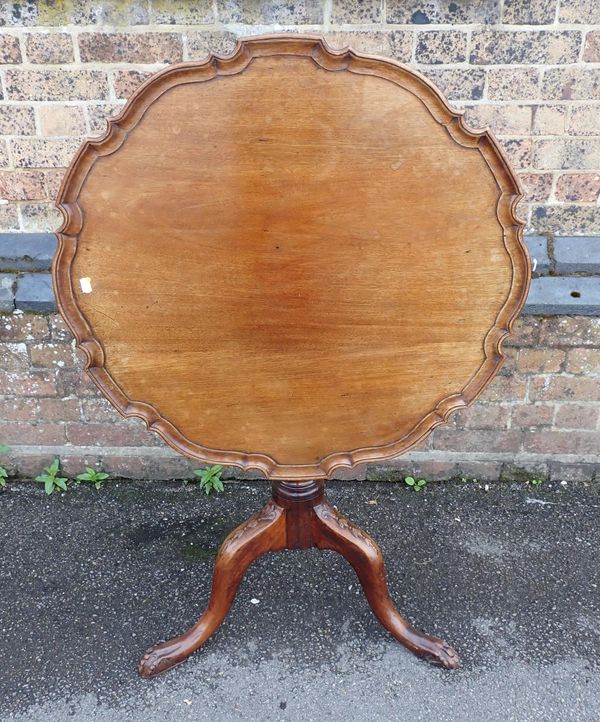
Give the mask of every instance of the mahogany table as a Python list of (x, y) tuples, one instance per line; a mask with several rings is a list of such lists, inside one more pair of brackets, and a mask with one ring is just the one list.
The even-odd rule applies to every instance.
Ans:
[(149, 649), (139, 665), (146, 678), (181, 663), (221, 625), (247, 566), (265, 552), (314, 546), (339, 552), (352, 564), (377, 619), (409, 650), (443, 667), (457, 667), (458, 655), (447, 643), (414, 629), (399, 615), (388, 592), (381, 552), (373, 539), (336, 510), (324, 495), (324, 482), (335, 469), (393, 458), (420, 442), (452, 412), (474, 401), (502, 364), (501, 346), (526, 297), (530, 267), (515, 206), (521, 196), (516, 178), (491, 134), (469, 130), (429, 81), (396, 61), (330, 49), (318, 36), (274, 35), (241, 40), (232, 56), (171, 66), (144, 82), (101, 139), (84, 142), (61, 184), (58, 205), (64, 214), (53, 271), (59, 308), (86, 355), (89, 375), (122, 415), (140, 417), (171, 446), (192, 460), (258, 469), (273, 481), (272, 495), (262, 510), (228, 535), (217, 555), (210, 599), (203, 617), (183, 635)]

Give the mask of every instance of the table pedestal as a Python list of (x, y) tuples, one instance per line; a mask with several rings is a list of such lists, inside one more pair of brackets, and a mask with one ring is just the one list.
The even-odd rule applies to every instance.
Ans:
[(345, 557), (355, 570), (372, 610), (384, 627), (410, 651), (437, 666), (456, 668), (460, 662), (456, 653), (444, 640), (422, 633), (406, 622), (396, 609), (388, 591), (382, 554), (378, 546), (370, 536), (336, 510), (326, 498), (323, 481), (293, 482), (275, 481), (272, 488), (272, 496), (261, 510), (230, 533), (224, 541), (216, 557), (210, 599), (206, 610), (198, 622), (183, 634), (149, 649), (140, 662), (139, 671), (142, 677), (152, 677), (183, 662), (207, 640), (220, 626), (228, 612), (245, 571), (254, 560), (265, 553), (286, 549), (300, 549), (314, 547), (333, 550)]

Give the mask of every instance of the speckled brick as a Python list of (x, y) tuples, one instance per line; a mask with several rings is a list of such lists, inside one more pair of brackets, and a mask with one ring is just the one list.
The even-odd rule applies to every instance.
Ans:
[(187, 42), (187, 59), (192, 60), (201, 59), (206, 57), (211, 53), (222, 55), (228, 55), (235, 49), (237, 42), (237, 37), (234, 33), (225, 31), (195, 31), (186, 34)]
[(397, 31), (385, 32), (381, 31), (367, 32), (350, 30), (325, 33), (325, 39), (330, 46), (335, 49), (343, 49), (348, 47), (359, 52), (385, 56), (390, 56), (402, 61), (409, 61), (412, 55), (412, 36), (410, 32)]
[(24, 138), (11, 140), (11, 149), (16, 167), (23, 168), (38, 168), (67, 167), (79, 144), (79, 139), (72, 139)]
[(41, 64), (53, 64), (72, 63), (74, 59), (73, 40), (71, 34), (56, 32), (50, 33), (46, 32), (36, 32), (25, 34), (25, 48), (27, 60), (32, 63)]
[(533, 135), (563, 135), (566, 127), (568, 106), (564, 105), (541, 105), (537, 106), (533, 106)]
[(74, 106), (48, 105), (38, 108), (38, 115), (40, 130), (42, 136), (78, 136), (85, 135), (87, 131), (83, 107)]
[(524, 105), (492, 105), (478, 104), (473, 106), (468, 105), (464, 106), (465, 114), (465, 120), (468, 126), (475, 128), (489, 128), (497, 135), (525, 135), (529, 134), (531, 127), (532, 107)]
[(471, 0), (467, 2), (456, 0), (436, 0), (425, 3), (420, 0), (386, 0), (387, 22), (402, 24), (409, 23), (421, 25), (426, 24), (492, 24), (500, 21), (500, 3), (487, 0)]
[(95, 135), (101, 135), (106, 131), (107, 125), (107, 119), (117, 116), (122, 110), (124, 106), (124, 102), (117, 102), (113, 103), (89, 104), (86, 109), (91, 132)]
[(473, 32), (471, 40), (471, 49), (470, 60), (471, 64), (539, 64), (546, 63), (550, 64), (571, 63), (577, 62), (582, 39), (580, 31), (523, 31), (487, 30)]
[(555, 193), (556, 200), (563, 202), (597, 202), (600, 196), (600, 175), (595, 173), (576, 173), (572, 174), (563, 174), (557, 179)]
[(137, 87), (138, 87), (154, 73), (150, 72), (144, 72), (136, 70), (120, 70), (113, 73), (112, 80), (115, 96), (118, 98), (128, 99)]
[(548, 200), (551, 194), (553, 177), (551, 173), (520, 173), (519, 179), (523, 187), (524, 196), (527, 202), (543, 202)]
[(0, 135), (34, 135), (36, 131), (34, 111), (32, 107), (26, 106), (4, 105), (0, 104)]
[(600, 104), (594, 105), (574, 105), (570, 109), (567, 126), (569, 135), (586, 135), (600, 136)]
[(560, 0), (559, 22), (563, 23), (600, 24), (600, 4), (595, 0)]
[(489, 68), (487, 75), (487, 97), (491, 100), (532, 100), (539, 98), (540, 82), (540, 71), (535, 68), (504, 68)]
[(15, 64), (20, 63), (22, 59), (21, 54), (18, 36), (5, 33), (0, 33), (0, 64)]
[(21, 70), (11, 69), (6, 72), (6, 82), (5, 86), (7, 98), (13, 100), (55, 101), (104, 99), (108, 93), (108, 85), (106, 73), (95, 70)]
[(582, 138), (553, 138), (535, 140), (533, 163), (535, 168), (542, 170), (549, 169), (595, 169), (600, 167), (600, 139)]
[(532, 374), (556, 373), (562, 370), (563, 365), (565, 361), (565, 351), (560, 349), (552, 348), (524, 348), (519, 350), (517, 362), (517, 369), (519, 373)]
[(568, 351), (566, 370), (570, 373), (584, 375), (600, 375), (600, 349), (595, 349), (577, 348)]
[(543, 100), (600, 100), (600, 68), (590, 68), (574, 66), (565, 68), (550, 68), (544, 70), (541, 92)]
[(44, 26), (55, 27), (73, 24), (78, 25), (108, 25), (149, 24), (149, 0), (131, 0), (127, 2), (98, 2), (98, 0), (63, 0), (57, 2), (30, 0), (14, 0), (0, 4), (0, 25), (13, 26)]
[(502, 148), (508, 157), (514, 169), (518, 171), (528, 169), (531, 165), (532, 146), (530, 138), (500, 138), (499, 142)]
[(10, 202), (0, 204), (0, 231), (4, 232), (9, 231), (15, 231), (19, 230), (19, 221), (16, 203), (11, 202)]
[(555, 18), (558, 0), (504, 0), (502, 19), (503, 23), (509, 24), (540, 25), (553, 24)]
[(550, 317), (539, 320), (539, 341), (540, 345), (564, 347), (575, 347), (580, 346), (600, 348), (600, 318), (590, 318), (579, 316), (572, 317)]
[(449, 100), (477, 100), (483, 97), (485, 78), (485, 74), (483, 70), (479, 68), (433, 68), (425, 67), (420, 71), (429, 78), (441, 91)]
[(62, 223), (62, 215), (52, 202), (40, 203), (33, 203), (29, 202), (21, 204), (21, 209), (22, 226), (24, 231), (43, 231), (54, 232)]
[(460, 63), (465, 61), (467, 57), (467, 34), (461, 31), (433, 30), (433, 31), (421, 32), (417, 34), (415, 54), (415, 59), (417, 63), (432, 64), (447, 64)]
[(45, 171), (44, 172), (47, 198), (53, 201), (56, 199), (60, 185), (62, 181), (65, 171), (64, 169), (50, 169)]
[(573, 205), (551, 205), (547, 206), (536, 206), (532, 207), (531, 230), (535, 232), (546, 233), (559, 233), (578, 235), (585, 235), (600, 234), (600, 207)]
[(211, 24), (215, 22), (216, 18), (213, 11), (213, 4), (212, 0), (195, 0), (192, 2), (188, 0), (153, 0), (150, 4), (149, 10), (150, 20), (150, 24), (167, 25), (194, 25)]
[(47, 198), (44, 173), (40, 171), (16, 170), (4, 170), (0, 172), (0, 197), (9, 200), (37, 200)]
[(383, 4), (383, 0), (332, 0), (331, 15), (331, 22), (339, 24), (361, 24), (378, 23), (382, 21), (384, 15)]
[(183, 59), (182, 39), (180, 34), (176, 33), (149, 32), (139, 33), (88, 33), (84, 32), (78, 36), (79, 50), (82, 62), (116, 63), (120, 62), (161, 64), (178, 62)]
[[(217, 0), (217, 12), (219, 21), (223, 23), (241, 23), (251, 25), (276, 23), (282, 25), (291, 25), (298, 24), (305, 25), (318, 24), (323, 21), (323, 3), (319, 0), (296, 0), (292, 3), (288, 0), (269, 0), (269, 2), (257, 2), (253, 0)], [(365, 4), (369, 5), (372, 0), (365, 0)], [(358, 4), (362, 0), (357, 0)]]

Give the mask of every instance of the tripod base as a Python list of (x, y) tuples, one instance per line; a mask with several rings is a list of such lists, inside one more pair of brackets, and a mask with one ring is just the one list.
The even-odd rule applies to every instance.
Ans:
[(453, 669), (460, 664), (455, 650), (441, 639), (421, 633), (405, 621), (396, 609), (388, 590), (382, 553), (372, 538), (335, 509), (325, 497), (323, 481), (295, 482), (273, 482), (272, 496), (260, 511), (230, 533), (223, 543), (216, 558), (211, 593), (207, 609), (195, 625), (181, 635), (150, 648), (142, 658), (139, 667), (140, 675), (147, 678), (157, 675), (183, 662), (205, 642), (219, 627), (228, 613), (239, 585), (246, 570), (254, 560), (265, 553), (286, 549), (299, 549), (313, 547), (333, 550), (345, 557), (355, 570), (372, 610), (384, 627), (410, 651), (435, 665)]

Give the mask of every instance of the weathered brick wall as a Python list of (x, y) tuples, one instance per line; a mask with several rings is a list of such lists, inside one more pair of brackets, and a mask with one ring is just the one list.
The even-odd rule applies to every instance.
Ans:
[[(454, 106), (464, 108), (470, 125), (492, 127), (519, 174), (526, 193), (521, 212), (531, 233), (554, 235), (600, 236), (600, 3), (595, 0), (431, 0), (304, 0), (248, 2), (233, 0), (106, 2), (66, 0), (59, 2), (15, 2), (0, 4), (0, 233), (54, 231), (61, 219), (52, 205), (63, 173), (82, 137), (104, 131), (106, 117), (116, 113), (142, 79), (169, 63), (202, 58), (211, 50), (223, 53), (233, 49), (236, 36), (278, 30), (323, 32), (334, 48), (350, 45), (358, 50), (395, 57), (417, 68), (439, 86)], [(478, 404), (458, 416), (398, 464), (400, 470), (419, 465), (430, 477), (464, 473), (492, 480), (521, 466), (539, 474), (592, 476), (600, 462), (600, 385), (600, 319), (579, 317), (524, 318), (504, 369)], [(14, 446), (11, 468), (22, 474), (36, 473), (42, 463), (58, 453), (71, 474), (86, 462), (99, 462), (110, 471), (127, 475), (178, 476), (191, 467), (134, 421), (121, 422), (82, 374), (68, 334), (56, 316), (15, 313), (0, 317), (0, 441)], [(350, 476), (383, 473), (373, 467)]]
[[(415, 470), (432, 478), (465, 475), (487, 480), (514, 476), (520, 468), (537, 477), (592, 479), (600, 465), (600, 319), (583, 317), (525, 318), (518, 322), (516, 334), (507, 348), (508, 362), (475, 406), (454, 415), (450, 423), (437, 429), (424, 444), (392, 465), (363, 467), (345, 474), (351, 478), (376, 477)], [(71, 337), (60, 317), (17, 313), (2, 319), (0, 387), (6, 392), (0, 440), (14, 446), (10, 468), (21, 475), (33, 475), (56, 454), (62, 458), (66, 472), (75, 473), (87, 463), (99, 463), (113, 474), (162, 478), (189, 474), (194, 465), (181, 458), (165, 446), (157, 435), (146, 432), (142, 421), (121, 419), (82, 372), (82, 363), (74, 351)]]

